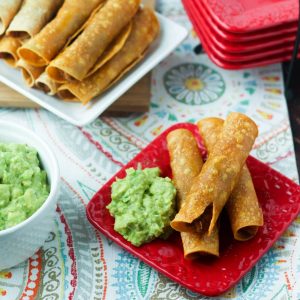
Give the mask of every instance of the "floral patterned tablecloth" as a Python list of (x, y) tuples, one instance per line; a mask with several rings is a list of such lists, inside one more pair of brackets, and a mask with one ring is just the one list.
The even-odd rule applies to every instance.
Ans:
[[(193, 53), (194, 48), (199, 42), (178, 0), (167, 0), (158, 2), (158, 10), (167, 16), (188, 28), (190, 32), (188, 39), (153, 71), (151, 108), (149, 113), (141, 114), (133, 114), (125, 118), (113, 118), (103, 117), (83, 128), (73, 126), (45, 110), (30, 110), (4, 109), (0, 110), (0, 119), (20, 123), (31, 129), (47, 141), (52, 147), (59, 161), (61, 172), (61, 188), (54, 229), (50, 234), (43, 247), (31, 258), (17, 267), (0, 272), (0, 300), (31, 299), (55, 300), (60, 299), (118, 299), (122, 300), (147, 299), (209, 299), (191, 292), (163, 276), (113, 243), (94, 229), (89, 223), (85, 215), (85, 208), (90, 198), (117, 170), (137, 154), (144, 146), (168, 127), (177, 122), (194, 122), (202, 117), (211, 116), (225, 117), (230, 110), (245, 113), (255, 120), (259, 126), (260, 134), (252, 153), (256, 157), (298, 182), (294, 151), (286, 103), (283, 93), (283, 78), (280, 64), (257, 69), (231, 72), (222, 70), (212, 64), (205, 54), (197, 55)], [(299, 217), (274, 246), (238, 284), (219, 299), (281, 299), (300, 299), (300, 219)]]

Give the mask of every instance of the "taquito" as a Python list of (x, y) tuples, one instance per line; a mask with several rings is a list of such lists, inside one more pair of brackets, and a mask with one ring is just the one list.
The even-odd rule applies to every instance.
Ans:
[(47, 68), (46, 71), (50, 78), (58, 82), (63, 83), (72, 80), (77, 80), (82, 81), (93, 67), (99, 58), (114, 39), (131, 20), (139, 8), (140, 0), (108, 0), (105, 4), (94, 16), (91, 21), (75, 41), (53, 60)]
[[(199, 174), (203, 166), (203, 162), (195, 139), (192, 133), (186, 129), (178, 129), (169, 133), (167, 137), (167, 144), (170, 157), (170, 163), (172, 171), (172, 180), (177, 191), (177, 206), (179, 210), (184, 204), (191, 187), (193, 181)], [(207, 232), (201, 233), (201, 234), (195, 231), (191, 232), (181, 232), (181, 236), (184, 252), (184, 257), (188, 259), (194, 259), (200, 254), (207, 254), (217, 256), (219, 256), (219, 246), (218, 227), (215, 226), (210, 237)]]
[[(193, 182), (191, 189), (187, 197), (186, 201), (177, 214), (171, 224), (172, 228), (178, 231), (191, 231), (196, 230), (203, 233), (207, 230), (211, 234), (222, 210), (233, 190), (239, 178), (240, 173), (251, 150), (258, 133), (257, 126), (251, 119), (244, 115), (239, 113), (230, 113), (225, 121), (218, 139), (200, 173)], [(209, 224), (208, 229), (206, 224)]]
[(18, 11), (22, 3), (22, 0), (1, 0), (0, 3), (0, 35), (4, 34), (10, 23)]
[(144, 8), (137, 13), (133, 20), (133, 25), (131, 33), (122, 50), (100, 69), (92, 75), (81, 82), (73, 82), (62, 85), (58, 90), (58, 95), (65, 100), (75, 100), (80, 101), (85, 104), (89, 102), (93, 98), (101, 93), (115, 82), (133, 67), (144, 55), (146, 51), (159, 32), (159, 23), (152, 9)]
[(49, 78), (47, 74), (45, 72), (40, 75), (40, 76), (35, 82), (35, 86), (39, 89), (43, 91), (47, 94), (51, 95), (55, 95), (59, 86), (59, 84), (58, 84)]
[(3, 59), (8, 64), (13, 67), (16, 67), (17, 62), (19, 58), (17, 52), (17, 51), (22, 44), (22, 42), (19, 38), (15, 38), (10, 36), (3, 36), (0, 40), (0, 58)]
[(7, 30), (6, 34), (11, 35), (15, 37), (22, 38), (31, 38), (41, 30), (52, 18), (56, 13), (64, 0), (24, 0), (21, 8), (14, 18), (10, 24), (9, 28)]
[[(233, 234), (235, 239), (241, 241), (249, 240), (255, 236), (259, 227), (263, 225), (263, 216), (249, 170), (245, 163), (238, 181), (231, 195), (226, 204), (226, 208), (230, 221)], [(224, 120), (217, 118), (207, 118), (198, 122), (197, 125), (207, 150), (208, 154), (211, 152), (214, 146), (217, 141), (223, 126)]]
[(104, 65), (111, 59), (122, 49), (130, 34), (132, 29), (132, 22), (130, 22), (121, 32), (112, 43), (108, 47), (103, 54), (98, 59), (98, 60), (92, 69), (88, 72), (87, 76), (89, 76), (94, 73)]
[(73, 43), (77, 37), (81, 34), (90, 23), (93, 18), (97, 12), (101, 9), (107, 0), (102, 0), (98, 5), (92, 12), (89, 16), (88, 18), (79, 29), (68, 38), (67, 42), (64, 46), (63, 50)]
[(24, 80), (29, 87), (33, 87), (37, 78), (44, 72), (45, 68), (43, 67), (35, 67), (26, 63), (24, 60), (20, 59), (17, 63), (16, 66), (21, 69), (22, 75)]
[(90, 1), (82, 0), (66, 0), (58, 12), (55, 18), (50, 22), (35, 36), (20, 48), (19, 53), (20, 57), (28, 63), (37, 66), (47, 66), (53, 58), (62, 50), (72, 35), (74, 35), (84, 24), (89, 18), (90, 14), (105, 0), (88, 0)]

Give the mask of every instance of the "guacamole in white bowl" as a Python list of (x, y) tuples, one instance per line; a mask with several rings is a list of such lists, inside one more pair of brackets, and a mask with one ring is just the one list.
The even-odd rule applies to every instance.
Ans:
[[(58, 164), (55, 154), (52, 150), (50, 142), (46, 142), (33, 131), (28, 129), (24, 126), (20, 126), (9, 122), (0, 120), (0, 144), (2, 148), (1, 153), (16, 151), (20, 154), (24, 152), (25, 158), (12, 158), (16, 156), (7, 153), (2, 155), (0, 183), (2, 185), (1, 208), (1, 218), (2, 226), (8, 228), (0, 230), (0, 270), (7, 269), (17, 265), (33, 255), (44, 243), (48, 236), (50, 231), (54, 229), (56, 212), (56, 207), (59, 196), (60, 180), (60, 176)], [(25, 149), (4, 150), (8, 145), (16, 145), (11, 147), (20, 147)], [(5, 181), (9, 179), (19, 178), (20, 174), (21, 180)], [(18, 209), (25, 210), (27, 219), (23, 220), (26, 216)], [(6, 194), (6, 198), (2, 196)]]
[(27, 219), (39, 209), (48, 197), (49, 193), (49, 186), (47, 180), (47, 175), (45, 171), (41, 169), (37, 151), (33, 148), (24, 144), (0, 143), (0, 231), (16, 225)]

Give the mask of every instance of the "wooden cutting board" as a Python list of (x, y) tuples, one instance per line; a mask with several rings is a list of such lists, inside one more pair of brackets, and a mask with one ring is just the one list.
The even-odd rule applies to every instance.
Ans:
[[(144, 77), (134, 86), (107, 109), (107, 113), (119, 114), (131, 112), (146, 112), (149, 108), (150, 100), (151, 74), (149, 73)], [(0, 84), (0, 107), (7, 107), (30, 108), (38, 108), (39, 106), (37, 103), (33, 102), (22, 95), (1, 83)], [(144, 4), (153, 8), (155, 8), (155, 0), (143, 0)]]

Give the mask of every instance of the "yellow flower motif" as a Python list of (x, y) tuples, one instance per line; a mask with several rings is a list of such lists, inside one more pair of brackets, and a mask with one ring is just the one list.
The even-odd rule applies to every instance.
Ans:
[(6, 296), (7, 293), (4, 289), (0, 288), (0, 296), (4, 296), (2, 297)]
[(12, 277), (12, 273), (8, 271), (4, 271), (0, 272), (0, 278), (5, 279), (10, 279)]
[(201, 91), (205, 86), (205, 85), (199, 78), (191, 77), (192, 78), (187, 78), (185, 81), (185, 86), (188, 90), (195, 91)]

